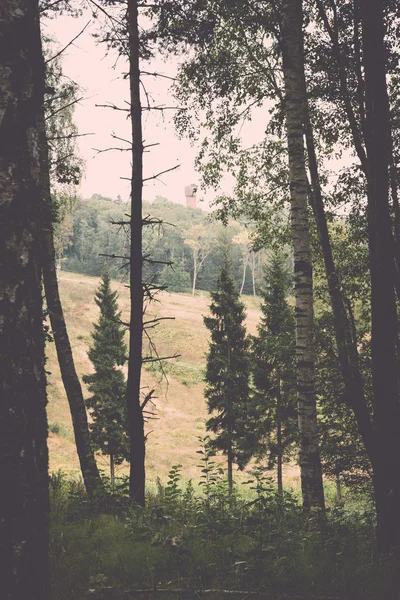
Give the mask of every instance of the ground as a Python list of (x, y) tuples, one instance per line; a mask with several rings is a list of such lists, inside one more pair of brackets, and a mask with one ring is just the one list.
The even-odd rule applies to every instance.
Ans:
[[(154, 483), (157, 476), (165, 480), (172, 465), (181, 464), (185, 479), (198, 480), (200, 472), (198, 467), (199, 459), (196, 452), (199, 448), (198, 437), (205, 435), (206, 406), (203, 394), (204, 385), (202, 380), (208, 341), (208, 333), (203, 323), (203, 316), (208, 314), (209, 294), (200, 291), (195, 297), (191, 295), (161, 292), (157, 303), (152, 306), (149, 314), (161, 317), (171, 317), (175, 319), (162, 321), (151, 333), (160, 356), (181, 355), (177, 359), (169, 361), (166, 365), (168, 384), (163, 379), (157, 366), (143, 369), (143, 390), (156, 388), (156, 418), (149, 421), (146, 428), (148, 434), (146, 467), (149, 487)], [(60, 291), (77, 370), (80, 377), (93, 370), (87, 354), (91, 340), (90, 334), (93, 324), (98, 318), (98, 308), (93, 299), (100, 279), (66, 272), (61, 274), (59, 282)], [(70, 413), (57, 362), (54, 344), (47, 344), (48, 400), (50, 471), (62, 470), (69, 474), (79, 474), (78, 459), (74, 443)], [(246, 325), (249, 333), (255, 333), (260, 314), (258, 298), (244, 297), (247, 312)], [(118, 290), (120, 307), (123, 320), (129, 320), (129, 290), (125, 284), (113, 280), (112, 287)], [(296, 485), (298, 481), (298, 467), (287, 465), (285, 474), (287, 482)], [(108, 464), (106, 457), (98, 456), (99, 466), (107, 472)], [(126, 466), (121, 466), (119, 471), (128, 473)], [(84, 396), (88, 392), (84, 386)]]

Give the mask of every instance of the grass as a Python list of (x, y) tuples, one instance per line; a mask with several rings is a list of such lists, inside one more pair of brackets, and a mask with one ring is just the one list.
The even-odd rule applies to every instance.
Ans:
[[(126, 597), (118, 594), (126, 590), (163, 588), (179, 588), (185, 590), (200, 590), (206, 588), (237, 590), (258, 590), (263, 599), (294, 598), (304, 600), (334, 598), (340, 600), (392, 599), (397, 565), (380, 565), (374, 555), (374, 524), (371, 511), (347, 511), (340, 509), (329, 512), (326, 520), (303, 513), (295, 496), (287, 492), (283, 502), (279, 502), (273, 485), (266, 485), (262, 494), (239, 494), (230, 502), (224, 485), (215, 485), (210, 495), (196, 493), (191, 485), (181, 486), (182, 481), (172, 473), (172, 486), (159, 484), (153, 493), (148, 493), (146, 509), (132, 508), (122, 495), (114, 494), (100, 512), (88, 503), (81, 486), (60, 476), (51, 478), (51, 499), (50, 560), (54, 600), (82, 600), (89, 588), (101, 590), (102, 586), (110, 586), (113, 590), (112, 598)], [(198, 594), (188, 592), (182, 595), (163, 594), (162, 598), (197, 598)], [(220, 600), (221, 596), (217, 594), (210, 599)], [(153, 593), (139, 597), (154, 598)], [(129, 597), (137, 598), (133, 592)]]
[[(195, 295), (162, 292), (159, 297), (160, 302), (153, 305), (150, 312), (152, 316), (173, 317), (174, 320), (162, 321), (152, 333), (160, 355), (180, 354), (180, 358), (166, 363), (165, 368), (168, 378), (168, 385), (162, 380), (160, 370), (156, 364), (143, 369), (142, 380), (144, 388), (156, 388), (157, 420), (151, 420), (147, 425), (148, 438), (147, 447), (147, 475), (150, 485), (158, 476), (164, 480), (173, 464), (182, 464), (186, 479), (197, 478), (198, 470), (198, 437), (204, 434), (207, 411), (203, 393), (203, 373), (205, 366), (205, 356), (208, 346), (208, 332), (203, 323), (203, 316), (208, 314), (209, 296), (205, 291)], [(79, 376), (92, 372), (92, 367), (87, 354), (90, 344), (92, 325), (98, 318), (98, 309), (93, 299), (100, 278), (65, 272), (60, 277), (60, 291), (77, 371)], [(56, 472), (60, 469), (69, 474), (79, 474), (79, 464), (73, 440), (72, 424), (67, 400), (61, 379), (54, 344), (48, 344), (46, 369), (51, 373), (48, 377), (48, 420), (52, 425), (49, 438), (50, 471)], [(259, 318), (259, 300), (249, 296), (244, 298), (247, 308), (246, 326), (250, 333), (255, 333)], [(129, 290), (124, 284), (114, 281), (112, 285), (119, 292), (119, 305), (124, 321), (129, 319)], [(298, 485), (298, 471), (289, 465), (286, 471), (286, 480), (293, 485)], [(107, 472), (108, 462), (101, 455), (98, 459), (100, 468)], [(128, 472), (124, 465), (119, 468), (119, 474)], [(88, 394), (83, 384), (84, 394)]]

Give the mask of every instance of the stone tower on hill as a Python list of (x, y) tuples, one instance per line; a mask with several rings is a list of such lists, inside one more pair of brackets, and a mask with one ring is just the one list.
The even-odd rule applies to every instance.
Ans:
[(185, 187), (186, 206), (190, 208), (196, 208), (196, 186), (193, 184), (190, 185), (186, 186)]

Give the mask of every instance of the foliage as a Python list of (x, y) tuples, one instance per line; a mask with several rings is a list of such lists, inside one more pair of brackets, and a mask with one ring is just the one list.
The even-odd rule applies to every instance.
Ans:
[(93, 344), (89, 351), (89, 357), (94, 366), (95, 372), (89, 375), (85, 375), (83, 379), (92, 395), (86, 402), (91, 414), (90, 432), (93, 443), (104, 455), (110, 456), (115, 464), (120, 464), (124, 459), (129, 460), (129, 445), (126, 430), (125, 399), (126, 385), (123, 373), (119, 367), (125, 363), (127, 350), (124, 341), (125, 327), (121, 325), (117, 302), (117, 292), (111, 292), (109, 272), (106, 267), (103, 272), (101, 283), (95, 297), (95, 301), (100, 310), (100, 316), (92, 334)]
[(211, 335), (211, 339), (207, 356), (207, 364), (205, 378), (206, 383), (205, 396), (207, 400), (208, 410), (212, 415), (206, 424), (207, 429), (216, 435), (210, 442), (212, 446), (228, 455), (228, 461), (235, 461), (242, 469), (251, 457), (251, 451), (246, 445), (246, 437), (250, 391), (249, 382), (250, 367), (248, 350), (249, 344), (243, 323), (245, 318), (244, 307), (240, 300), (231, 275), (229, 266), (227, 262), (221, 270), (217, 285), (217, 291), (211, 293), (212, 302), (210, 306), (211, 317), (204, 317), (204, 322)]
[(57, 261), (61, 258), (65, 250), (71, 243), (73, 224), (73, 214), (76, 207), (76, 189), (80, 182), (84, 171), (84, 162), (79, 153), (77, 143), (78, 129), (74, 119), (75, 105), (79, 99), (79, 86), (63, 74), (62, 61), (57, 44), (50, 38), (43, 36), (46, 72), (45, 117), (46, 133), (48, 145), (49, 171), (51, 188), (55, 251)]
[[(108, 510), (99, 511), (89, 506), (82, 487), (61, 474), (52, 477), (50, 486), (52, 509), (50, 540), (50, 561), (54, 600), (81, 600), (89, 588), (101, 590), (102, 586), (111, 586), (117, 595), (127, 590), (181, 588), (190, 597), (195, 597), (195, 590), (207, 589), (256, 590), (264, 597), (275, 597), (282, 594), (315, 598), (323, 596), (342, 598), (367, 599), (390, 596), (397, 566), (376, 561), (372, 552), (374, 528), (371, 507), (363, 508), (357, 506), (351, 511), (336, 508), (329, 513), (323, 529), (316, 527), (312, 517), (303, 513), (293, 495), (288, 491), (280, 501), (273, 483), (260, 472), (255, 472), (247, 485), (230, 501), (226, 488), (210, 499), (206, 494), (198, 493), (191, 483), (183, 484), (177, 465), (170, 473), (171, 485), (159, 483), (157, 495), (148, 495), (146, 509), (131, 508), (123, 501), (111, 503)], [(169, 487), (174, 491), (172, 495), (165, 490)]]
[(289, 455), (297, 439), (297, 420), (295, 366), (295, 332), (294, 311), (286, 299), (292, 288), (291, 277), (287, 269), (285, 255), (277, 252), (271, 256), (271, 261), (265, 270), (264, 286), (261, 293), (262, 301), (260, 308), (262, 313), (257, 336), (251, 336), (252, 368), (256, 412), (258, 456), (266, 454), (268, 458), (268, 467), (272, 468), (285, 454)]
[[(143, 234), (143, 255), (151, 255), (151, 262), (145, 261), (143, 267), (144, 278), (163, 286), (173, 292), (189, 293), (193, 285), (194, 253), (200, 254), (198, 263), (202, 262), (202, 268), (198, 268), (196, 289), (211, 291), (214, 287), (226, 253), (230, 255), (235, 282), (240, 289), (242, 278), (243, 262), (242, 253), (239, 246), (233, 242), (233, 238), (240, 232), (246, 233), (247, 229), (238, 223), (230, 223), (226, 226), (216, 223), (210, 223), (210, 216), (198, 209), (194, 209), (170, 202), (158, 196), (151, 204), (144, 204), (144, 214), (157, 222), (154, 226), (145, 228)], [(73, 231), (71, 240), (64, 248), (63, 269), (90, 275), (100, 275), (103, 263), (102, 254), (114, 256), (109, 262), (110, 276), (117, 278), (124, 277), (128, 270), (128, 247), (129, 241), (124, 226), (112, 224), (126, 220), (127, 206), (95, 193), (91, 199), (78, 201), (73, 220)], [(266, 253), (261, 248), (255, 255), (255, 266), (254, 270), (256, 289), (261, 285), (263, 265), (266, 259)], [(192, 238), (196, 232), (202, 235), (206, 233), (208, 248), (206, 253), (197, 238)], [(250, 281), (246, 281), (243, 292), (248, 294), (252, 292)], [(195, 251), (189, 244), (195, 243)], [(157, 224), (158, 219), (164, 223)]]

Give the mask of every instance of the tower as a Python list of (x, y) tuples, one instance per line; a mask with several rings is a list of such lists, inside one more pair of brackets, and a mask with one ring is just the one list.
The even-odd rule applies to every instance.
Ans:
[(185, 187), (186, 206), (190, 208), (196, 208), (196, 186), (193, 184), (190, 185), (186, 186)]

